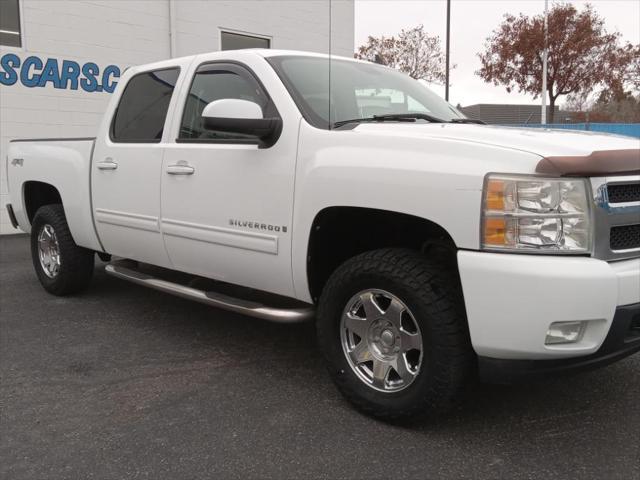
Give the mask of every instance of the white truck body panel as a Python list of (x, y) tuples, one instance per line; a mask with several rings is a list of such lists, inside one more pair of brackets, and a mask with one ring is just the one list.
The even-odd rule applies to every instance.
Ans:
[[(175, 120), (168, 129), (161, 177), (161, 226), (167, 252), (174, 269), (291, 297), (295, 296), (291, 274), (292, 216), (298, 141), (298, 132), (301, 116), (273, 69), (258, 56), (247, 52), (237, 52), (233, 58), (250, 68), (260, 80), (276, 105), (283, 120), (282, 134), (275, 145), (267, 149), (259, 149), (256, 145), (177, 143), (180, 121), (188, 89), (175, 89), (176, 109), (167, 116)], [(221, 53), (199, 55), (194, 59), (186, 73), (186, 78), (190, 79), (201, 64), (227, 58)], [(195, 173), (189, 176), (167, 175), (167, 167), (184, 162), (195, 169)], [(265, 229), (251, 229), (240, 225), (255, 222), (266, 225)]]
[[(459, 251), (458, 261), (473, 346), (477, 354), (493, 358), (514, 359), (550, 359), (592, 354), (597, 351), (607, 334), (617, 307), (640, 302), (640, 258), (611, 263), (597, 259)], [(568, 345), (545, 345), (545, 335), (551, 323), (563, 321), (588, 321), (588, 326), (581, 341)]]
[(10, 196), (16, 217), (21, 230), (30, 233), (30, 224), (25, 207), (23, 193), (25, 183), (34, 181), (55, 185), (62, 199), (68, 223), (74, 240), (78, 245), (98, 251), (102, 250), (93, 222), (92, 207), (92, 196), (90, 179), (92, 153), (94, 146), (94, 139), (64, 139), (52, 141), (12, 142), (8, 153), (8, 181)]
[[(556, 156), (575, 156), (586, 155), (598, 150), (635, 149), (639, 148), (639, 141), (634, 138), (597, 132), (497, 126), (493, 125), (455, 124), (399, 124), (395, 130), (393, 124), (362, 124), (357, 130), (374, 132), (379, 136), (394, 137), (398, 136), (447, 141), (499, 147), (531, 153), (539, 157)], [(510, 173), (513, 168), (519, 169), (514, 160), (504, 165)], [(491, 159), (476, 157), (482, 164)]]
[[(264, 52), (248, 50), (197, 55), (130, 69), (124, 75), (104, 117), (97, 140), (41, 142), (11, 142), (8, 169), (11, 200), (20, 229), (31, 230), (23, 195), (24, 182), (37, 181), (52, 185), (59, 191), (72, 235), (78, 246), (309, 302), (313, 301), (308, 282), (308, 249), (313, 221), (321, 211), (333, 207), (358, 207), (402, 213), (428, 220), (444, 228), (459, 251), (458, 259), (473, 347), (478, 354), (496, 358), (533, 359), (586, 355), (597, 350), (607, 334), (616, 307), (640, 302), (640, 259), (612, 263), (584, 257), (497, 254), (480, 251), (480, 223), (483, 180), (488, 173), (533, 174), (542, 157), (587, 155), (596, 150), (638, 149), (637, 139), (598, 134), (441, 123), (364, 123), (350, 129), (324, 130), (306, 122), (282, 81), (263, 57), (297, 52)], [(282, 117), (282, 134), (270, 149), (244, 144), (183, 143), (177, 141), (186, 97), (194, 73), (201, 64), (220, 60), (236, 62), (249, 68), (261, 82)], [(161, 142), (153, 144), (115, 143), (109, 138), (110, 124), (128, 80), (139, 72), (179, 66), (180, 73), (168, 110)], [(545, 334), (551, 321), (588, 320), (591, 328), (581, 341), (572, 345), (545, 346)], [(177, 165), (193, 168), (193, 175), (170, 175), (169, 170)]]
[[(163, 149), (161, 145), (140, 145), (130, 144), (106, 145), (102, 142), (96, 148), (96, 164), (92, 170), (92, 180), (94, 195), (94, 213), (97, 230), (106, 251), (115, 255), (152, 263), (165, 267), (170, 267), (159, 225), (160, 209), (158, 194), (160, 187), (160, 177), (159, 173), (162, 163)], [(103, 163), (113, 162), (117, 164), (117, 170), (98, 170)]]
[[(541, 156), (504, 147), (470, 142), (463, 137), (470, 127), (465, 125), (446, 125), (452, 132), (449, 138), (439, 138), (439, 133), (444, 130), (440, 124), (397, 126), (399, 131), (392, 135), (388, 125), (361, 125), (350, 131), (323, 131), (302, 123), (301, 128), (295, 204), (294, 230), (308, 237), (314, 218), (323, 209), (336, 206), (366, 207), (409, 214), (432, 221), (445, 229), (459, 248), (478, 249), (481, 194), (485, 174), (489, 171), (510, 171), (516, 173), (532, 173)], [(303, 241), (294, 243), (294, 280), (299, 298), (309, 301), (306, 266), (307, 244)], [(482, 158), (482, 162), (469, 159)]]
[[(171, 263), (166, 250), (160, 226), (160, 203), (159, 199), (161, 178), (160, 172), (164, 153), (164, 143), (115, 143), (110, 139), (110, 131), (113, 114), (105, 116), (101, 125), (94, 154), (95, 159), (91, 177), (94, 197), (94, 212), (97, 231), (106, 251), (114, 255), (150, 263), (167, 268), (171, 268)], [(130, 78), (141, 72), (169, 67), (179, 67), (185, 70), (190, 63), (191, 59), (179, 59), (171, 61), (160, 62), (141, 68), (128, 69), (123, 76), (122, 84), (126, 85)], [(118, 88), (109, 104), (108, 110), (115, 113), (124, 89)], [(117, 169), (101, 170), (99, 166), (103, 163), (116, 163)], [(177, 95), (172, 95), (171, 104), (175, 105)], [(165, 129), (163, 142), (170, 137)], [(182, 75), (177, 82), (184, 81)], [(176, 89), (181, 88), (178, 82)], [(171, 116), (169, 113), (166, 123)]]

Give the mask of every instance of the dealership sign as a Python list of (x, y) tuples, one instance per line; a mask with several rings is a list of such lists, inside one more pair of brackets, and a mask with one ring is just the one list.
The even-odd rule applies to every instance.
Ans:
[(105, 92), (110, 93), (114, 91), (121, 73), (120, 68), (115, 65), (109, 65), (102, 69), (94, 62), (89, 62), (82, 64), (69, 60), (60, 60), (53, 58), (41, 58), (37, 56), (29, 56), (23, 60), (15, 54), (9, 53), (0, 57), (0, 85), (10, 86), (19, 82), (26, 87), (33, 88), (41, 88), (51, 85), (57, 89), (83, 90), (87, 92)]

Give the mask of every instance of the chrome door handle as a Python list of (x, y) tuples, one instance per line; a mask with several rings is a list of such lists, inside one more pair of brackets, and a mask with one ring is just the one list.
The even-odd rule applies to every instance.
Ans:
[(191, 175), (195, 172), (195, 168), (185, 163), (179, 163), (177, 164), (173, 164), (167, 166), (166, 172), (171, 175)]
[(96, 165), (98, 169), (103, 170), (113, 170), (117, 169), (118, 165), (118, 164), (110, 159), (102, 162), (98, 162)]

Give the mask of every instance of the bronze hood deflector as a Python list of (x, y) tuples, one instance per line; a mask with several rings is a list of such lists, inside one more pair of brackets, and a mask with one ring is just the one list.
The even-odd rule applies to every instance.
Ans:
[(552, 156), (541, 159), (536, 168), (537, 173), (553, 176), (602, 176), (627, 174), (631, 175), (636, 174), (640, 174), (640, 148), (638, 149), (612, 150), (593, 151), (590, 155), (582, 156)]

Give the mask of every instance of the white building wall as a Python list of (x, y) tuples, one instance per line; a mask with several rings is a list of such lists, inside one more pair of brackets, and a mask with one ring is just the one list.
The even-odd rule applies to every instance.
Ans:
[[(352, 56), (354, 39), (354, 12), (353, 1), (334, 0), (330, 2), (326, 0), (291, 0), (215, 1), (215, 8), (211, 8), (211, 2), (204, 0), (174, 0), (176, 13), (177, 47), (177, 56), (219, 50), (220, 42), (220, 31), (225, 30), (236, 31), (267, 36), (271, 38), (271, 48), (304, 50), (328, 53), (330, 45), (332, 54)], [(334, 22), (333, 26), (334, 38), (329, 39), (329, 21), (330, 15)], [(341, 32), (339, 36), (335, 32)]]
[[(23, 48), (0, 47), (0, 59), (6, 54), (15, 54), (23, 62), (27, 57), (36, 56), (46, 62), (47, 58), (76, 61), (81, 66), (87, 62), (97, 63), (101, 72), (109, 65), (116, 65), (122, 70), (129, 66), (156, 61), (171, 57), (170, 12), (173, 13), (175, 57), (220, 49), (220, 32), (224, 30), (270, 37), (272, 48), (314, 51), (349, 56), (353, 54), (354, 10), (353, 0), (140, 0), (20, 0)], [(69, 88), (57, 89), (50, 83), (43, 87), (28, 88), (18, 81), (11, 85), (0, 84), (0, 156), (2, 163), (0, 174), (0, 233), (13, 233), (5, 208), (8, 198), (6, 179), (6, 154), (9, 140), (14, 138), (94, 136), (110, 95), (105, 92), (87, 92), (80, 88), (73, 90)], [(6, 73), (0, 64), (0, 75)], [(328, 29), (332, 18), (331, 37)]]

